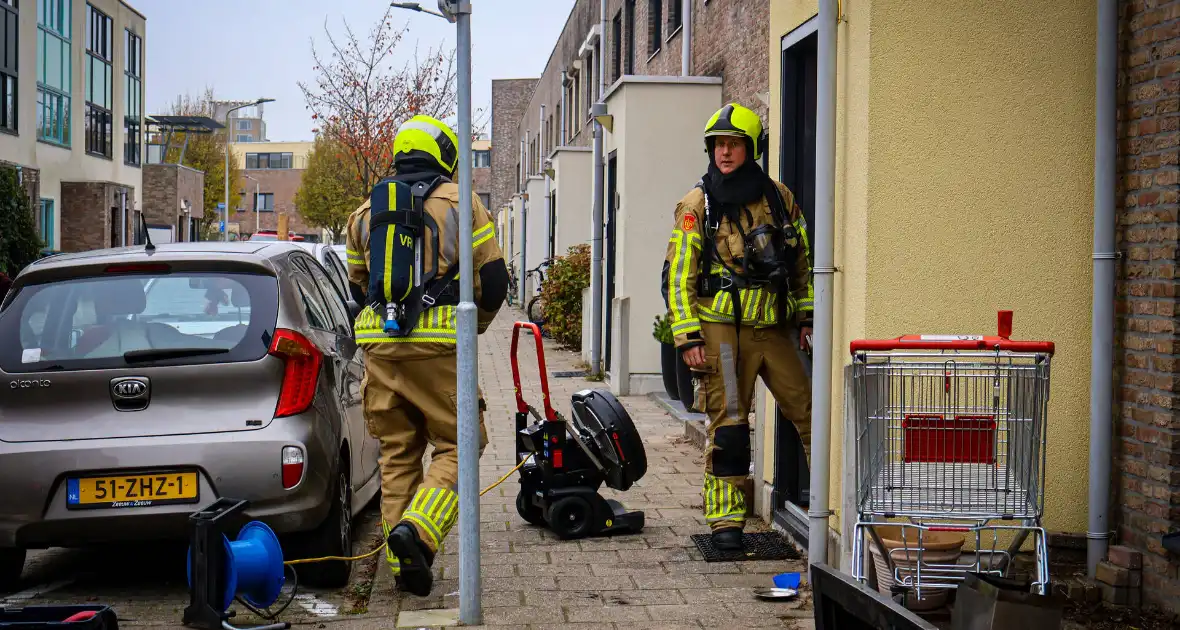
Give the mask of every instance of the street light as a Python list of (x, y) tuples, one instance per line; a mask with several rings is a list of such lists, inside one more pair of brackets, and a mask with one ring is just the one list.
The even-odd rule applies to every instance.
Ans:
[(471, 49), (470, 16), (472, 11), (470, 0), (438, 0), (439, 13), (423, 9), (417, 2), (392, 2), (390, 6), (431, 14), (457, 24), (457, 53), (459, 169), (460, 303), (457, 310), (457, 337), (458, 389), (459, 509), (460, 601), (459, 622), (465, 625), (482, 624), (481, 599), (479, 505), (479, 428), (477, 410), (477, 345), (476, 312), (473, 290), (472, 212), (471, 103)]
[(225, 165), (224, 178), (225, 182), (224, 191), (224, 241), (229, 243), (229, 195), (230, 153), (231, 135), (233, 131), (230, 126), (230, 119), (232, 112), (240, 109), (274, 101), (276, 99), (268, 98), (261, 98), (253, 102), (240, 105), (229, 109), (226, 114), (226, 130), (227, 136), (225, 150)]

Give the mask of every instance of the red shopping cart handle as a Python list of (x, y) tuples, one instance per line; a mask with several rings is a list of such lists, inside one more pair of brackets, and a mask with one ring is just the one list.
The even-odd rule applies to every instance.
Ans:
[(547, 379), (547, 374), (541, 330), (535, 323), (519, 321), (514, 323), (510, 354), (510, 361), (517, 406), (520, 413), (527, 413), (529, 408), (523, 397), (517, 352), (519, 343), (519, 333), (522, 328), (530, 329), (535, 340), (545, 416), (547, 421), (557, 421), (557, 414), (552, 406)]
[(979, 350), (983, 351), (994, 350), (1029, 353), (1042, 353), (1053, 354), (1055, 350), (1054, 342), (1028, 341), (1015, 341), (995, 336), (945, 335), (906, 335), (894, 339), (876, 340), (855, 340), (850, 343), (850, 353), (855, 354), (862, 351), (925, 350)]
[(1000, 310), (997, 314), (997, 336), (971, 335), (908, 335), (886, 340), (857, 340), (850, 343), (850, 351), (853, 355), (861, 351), (928, 350), (995, 350), (1026, 353), (1042, 353), (1053, 354), (1055, 350), (1054, 342), (1032, 341), (1014, 341), (1010, 339), (1013, 321), (1013, 310)]

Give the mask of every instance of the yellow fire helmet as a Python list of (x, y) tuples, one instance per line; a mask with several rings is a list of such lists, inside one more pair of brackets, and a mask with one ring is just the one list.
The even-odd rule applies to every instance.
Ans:
[(393, 158), (395, 163), (402, 159), (413, 158), (424, 158), (441, 168), (447, 173), (453, 172), (458, 164), (458, 140), (456, 134), (444, 123), (432, 117), (424, 115), (417, 115), (404, 122), (399, 128), (394, 139)]
[(749, 139), (753, 148), (753, 161), (760, 160), (763, 149), (763, 129), (761, 121), (757, 113), (737, 103), (729, 103), (712, 115), (706, 126), (704, 135), (706, 139), (707, 146), (710, 150), (708, 138), (718, 136), (737, 136)]

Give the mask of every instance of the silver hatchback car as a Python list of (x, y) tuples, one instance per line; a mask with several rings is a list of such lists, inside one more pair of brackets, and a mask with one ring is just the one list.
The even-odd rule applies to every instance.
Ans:
[[(27, 549), (77, 546), (143, 539), (185, 539), (188, 515), (222, 496), (249, 500), (248, 517), (266, 522), (280, 534), (288, 557), (352, 555), (352, 517), (379, 493), (378, 444), (366, 431), (362, 410), (363, 360), (350, 326), (356, 310), (310, 253), (290, 243), (259, 242), (163, 244), (150, 251), (140, 247), (58, 255), (38, 261), (18, 274), (0, 312), (0, 592), (17, 588)], [(301, 566), (300, 582), (321, 586), (342, 586), (349, 580), (350, 564), (337, 561)]]

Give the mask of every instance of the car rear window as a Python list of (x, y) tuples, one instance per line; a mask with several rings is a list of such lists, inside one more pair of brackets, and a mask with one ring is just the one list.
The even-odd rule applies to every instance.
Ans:
[(257, 360), (266, 355), (277, 317), (277, 280), (271, 276), (245, 273), (189, 273), (108, 275), (24, 286), (0, 316), (0, 369), (10, 373), (56, 370), (101, 369), (149, 365), (185, 365)]

